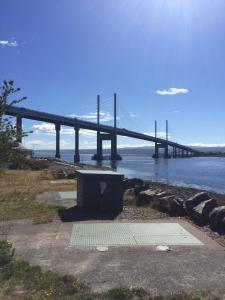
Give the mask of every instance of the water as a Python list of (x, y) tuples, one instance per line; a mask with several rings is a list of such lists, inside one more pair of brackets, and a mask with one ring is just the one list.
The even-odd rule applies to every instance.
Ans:
[[(114, 167), (119, 172), (130, 178), (135, 177), (146, 179), (150, 179), (180, 186), (191, 187), (221, 193), (225, 193), (225, 158), (205, 157), (186, 158), (168, 159), (160, 159), (156, 160), (145, 154), (141, 155), (123, 154), (123, 159), (112, 166), (110, 161), (104, 161), (103, 165)], [(61, 152), (61, 158), (66, 161), (73, 162), (73, 151), (65, 150)], [(91, 160), (91, 155), (94, 153), (81, 153), (81, 162), (94, 164), (97, 163)], [(54, 157), (54, 151), (35, 151), (35, 156), (41, 156)]]

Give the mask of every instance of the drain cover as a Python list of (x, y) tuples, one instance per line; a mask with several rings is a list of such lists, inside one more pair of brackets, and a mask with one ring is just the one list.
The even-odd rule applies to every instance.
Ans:
[(74, 224), (72, 230), (70, 242), (70, 246), (126, 246), (149, 245), (202, 245), (202, 242), (200, 241), (186, 230), (178, 223), (87, 223), (83, 224)]

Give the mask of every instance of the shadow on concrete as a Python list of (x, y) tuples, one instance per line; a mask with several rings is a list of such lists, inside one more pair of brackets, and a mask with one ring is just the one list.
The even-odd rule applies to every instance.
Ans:
[(62, 222), (84, 221), (91, 220), (112, 220), (116, 218), (121, 212), (106, 212), (92, 211), (88, 211), (83, 209), (76, 206), (68, 208), (62, 209), (61, 208), (58, 212), (60, 218)]

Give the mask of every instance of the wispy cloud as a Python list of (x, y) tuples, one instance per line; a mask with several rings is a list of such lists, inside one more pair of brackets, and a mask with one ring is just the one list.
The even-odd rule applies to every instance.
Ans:
[[(41, 134), (53, 136), (55, 135), (55, 128), (54, 124), (46, 123), (43, 123), (39, 124), (34, 124), (32, 127), (32, 131), (33, 129), (34, 134)], [(71, 134), (72, 132), (74, 133), (73, 129), (72, 128), (67, 128), (66, 129), (67, 135), (68, 133)], [(69, 129), (69, 133), (68, 130)]]
[(18, 42), (14, 40), (8, 41), (10, 40), (0, 40), (0, 46), (3, 48), (8, 46), (9, 47), (17, 47), (18, 46)]
[[(55, 136), (55, 128), (54, 124), (46, 123), (42, 123), (40, 124), (34, 124), (32, 127), (33, 130), (35, 134), (42, 134), (50, 136)], [(88, 137), (94, 137), (96, 136), (96, 132), (90, 130), (84, 129), (80, 129), (80, 135)], [(68, 128), (62, 127), (61, 130), (61, 134), (64, 135), (74, 136), (74, 129), (72, 128)]]
[[(166, 132), (160, 131), (162, 132), (157, 132), (157, 137), (160, 138), (165, 139), (166, 137)], [(155, 136), (155, 132), (145, 132), (142, 134), (150, 135), (148, 136), (153, 136), (154, 137)], [(171, 136), (172, 135), (168, 134), (168, 138), (171, 138)]]
[(96, 136), (96, 132), (91, 130), (84, 129), (80, 129), (80, 134), (87, 137), (95, 137)]
[(156, 92), (157, 94), (162, 95), (170, 95), (185, 94), (189, 93), (189, 90), (184, 88), (168, 88), (170, 89), (158, 90)]
[(180, 111), (179, 110), (175, 110), (174, 113), (179, 113)]
[[(97, 122), (97, 112), (90, 112), (90, 113), (86, 115), (82, 115), (72, 114), (71, 117), (78, 118), (78, 119), (82, 119), (90, 121)], [(100, 122), (108, 122), (113, 120), (115, 118), (108, 112), (104, 111), (100, 111)], [(120, 119), (118, 116), (117, 119)]]
[(135, 113), (131, 112), (129, 112), (129, 116), (132, 118), (136, 118), (140, 117), (140, 114)]
[[(53, 140), (49, 141), (37, 140), (24, 140), (23, 142), (23, 146), (29, 149), (33, 149), (40, 150), (42, 149), (47, 150), (55, 149), (55, 141)], [(63, 149), (67, 149), (69, 148), (71, 144), (68, 142), (64, 140), (61, 140), (60, 143), (61, 148)]]
[(189, 143), (191, 144), (186, 144), (187, 146), (200, 147), (225, 147), (225, 144), (217, 144), (203, 143)]

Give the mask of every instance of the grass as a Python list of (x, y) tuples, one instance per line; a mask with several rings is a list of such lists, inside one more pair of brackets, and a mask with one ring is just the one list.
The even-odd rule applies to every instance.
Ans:
[(106, 292), (98, 293), (94, 293), (88, 285), (79, 281), (72, 276), (61, 276), (54, 272), (49, 271), (43, 272), (39, 266), (30, 266), (27, 262), (14, 259), (14, 249), (12, 249), (12, 245), (5, 240), (0, 240), (0, 299), (9, 300), (13, 299), (24, 300), (36, 300), (41, 299), (58, 300), (56, 299), (75, 300), (124, 300), (128, 299), (137, 300), (189, 300), (206, 299), (210, 300), (215, 299), (222, 300), (225, 295), (225, 291), (207, 291), (199, 294), (185, 293), (162, 296), (152, 296), (143, 289), (141, 288), (118, 288), (112, 289)]
[(72, 190), (76, 188), (76, 180), (72, 184), (70, 180), (69, 183), (57, 184), (52, 185), (49, 181), (53, 179), (51, 175), (47, 170), (37, 171), (21, 171), (15, 170), (17, 171), (7, 171), (0, 176), (0, 221), (4, 221), (8, 220), (17, 219), (31, 218), (34, 223), (43, 223), (51, 221), (58, 218), (58, 210), (62, 208), (60, 206), (40, 204), (35, 201), (37, 194), (42, 192), (49, 191), (68, 191)]

